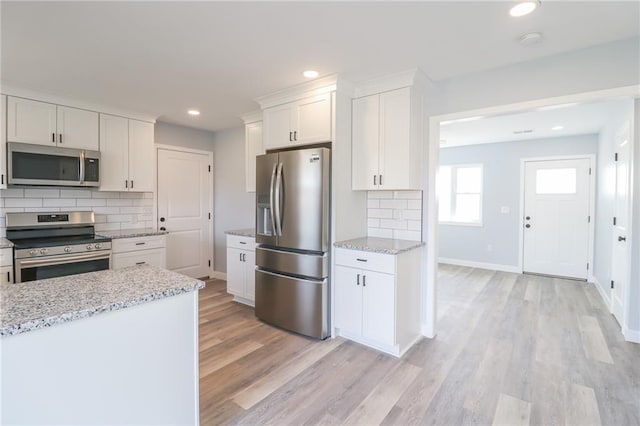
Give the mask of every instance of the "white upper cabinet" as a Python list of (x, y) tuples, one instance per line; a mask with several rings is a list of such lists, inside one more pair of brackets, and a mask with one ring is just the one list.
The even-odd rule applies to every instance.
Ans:
[(0, 189), (6, 189), (7, 185), (7, 161), (6, 154), (7, 156), (6, 141), (6, 95), (0, 95)]
[(101, 181), (100, 190), (105, 191), (120, 191), (153, 192), (155, 183), (154, 174), (155, 169), (154, 132), (154, 124), (100, 113)]
[(154, 124), (152, 123), (135, 120), (129, 120), (129, 167), (130, 191), (145, 192), (153, 192), (155, 184), (154, 174), (155, 168), (154, 133)]
[(352, 103), (353, 110), (352, 133), (353, 140), (352, 175), (352, 190), (412, 190), (421, 189), (422, 181), (422, 122), (422, 98), (409, 87), (407, 87), (355, 99)]
[(264, 129), (264, 149), (269, 149), (331, 141), (331, 132), (332, 128), (331, 117), (331, 93), (324, 93), (319, 95), (303, 99), (294, 102), (263, 109)]
[(98, 140), (99, 130), (98, 121), (100, 116), (96, 112), (56, 105), (49, 103), (14, 97), (9, 96), (8, 101), (7, 122), (7, 141), (12, 142), (17, 142), (73, 148), (97, 151), (99, 146)]
[(245, 125), (245, 167), (246, 189), (247, 192), (255, 192), (256, 188), (256, 156), (264, 154), (263, 143), (263, 124), (261, 120), (257, 122), (249, 123)]
[(99, 114), (95, 112), (80, 109), (61, 106), (57, 106), (57, 120), (58, 146), (97, 151), (99, 150)]

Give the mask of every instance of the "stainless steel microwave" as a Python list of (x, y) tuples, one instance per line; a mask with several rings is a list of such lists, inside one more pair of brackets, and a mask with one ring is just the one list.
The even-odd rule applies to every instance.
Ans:
[(94, 187), (100, 186), (100, 152), (95, 151), (10, 142), (8, 146), (8, 184), (17, 185), (58, 186)]

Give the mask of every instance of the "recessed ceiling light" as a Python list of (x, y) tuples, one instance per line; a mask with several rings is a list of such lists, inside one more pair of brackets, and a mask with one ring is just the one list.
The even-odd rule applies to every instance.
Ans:
[(510, 9), (509, 14), (513, 17), (519, 17), (524, 16), (532, 12), (540, 5), (540, 1), (522, 1), (514, 6)]
[(555, 131), (564, 129), (564, 126), (560, 125), (555, 125), (557, 126), (553, 126), (551, 129)]
[(320, 75), (319, 74), (317, 71), (313, 70), (307, 70), (303, 72), (303, 77), (311, 79), (316, 78)]
[(518, 41), (521, 45), (526, 46), (537, 44), (541, 42), (542, 42), (543, 38), (542, 34), (539, 32), (530, 32), (532, 33), (527, 33), (523, 35), (518, 38)]
[(197, 116), (200, 115), (200, 111), (192, 109), (193, 110), (188, 110), (188, 114), (193, 116)]

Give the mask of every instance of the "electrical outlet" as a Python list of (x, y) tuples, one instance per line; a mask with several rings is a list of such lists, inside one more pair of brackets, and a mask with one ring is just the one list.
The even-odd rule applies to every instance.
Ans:
[(510, 212), (510, 208), (507, 206), (502, 206), (501, 209), (501, 213), (504, 214), (509, 214)]

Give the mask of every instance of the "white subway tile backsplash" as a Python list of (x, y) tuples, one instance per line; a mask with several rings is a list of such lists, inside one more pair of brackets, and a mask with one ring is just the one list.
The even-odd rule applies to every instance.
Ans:
[(50, 199), (42, 199), (42, 206), (45, 207), (75, 207), (76, 205), (76, 199), (70, 199), (72, 198), (67, 199), (57, 198), (52, 198)]
[(373, 237), (389, 238), (393, 238), (393, 230), (389, 229), (371, 228), (368, 231), (368, 236)]
[(106, 200), (104, 199), (88, 198), (89, 199), (82, 198), (77, 200), (77, 206), (80, 207), (99, 207), (106, 206)]
[(73, 189), (69, 190), (63, 189), (64, 190), (60, 190), (60, 197), (65, 198), (91, 198), (92, 196), (91, 192), (90, 190), (80, 189)]
[(408, 200), (407, 203), (407, 209), (414, 210), (421, 210), (422, 208), (422, 200)]
[(380, 226), (380, 219), (370, 218), (368, 220), (368, 227), (371, 228), (379, 228)]
[(60, 190), (56, 189), (24, 189), (24, 198), (60, 198)]
[(380, 208), (402, 209), (407, 209), (407, 201), (405, 200), (394, 199), (392, 200), (380, 200)]
[(380, 200), (376, 199), (368, 199), (367, 203), (367, 207), (370, 208), (379, 208), (380, 206)]
[(415, 241), (422, 241), (422, 236), (420, 231), (397, 230), (393, 230), (393, 238), (398, 239), (408, 240)]
[(116, 192), (107, 192), (93, 191), (92, 194), (92, 198), (110, 199), (111, 198), (120, 198), (120, 193)]
[(418, 220), (408, 220), (406, 221), (407, 225), (407, 229), (410, 230), (421, 231), (422, 227), (422, 222)]
[(5, 207), (22, 207), (26, 208), (31, 207), (42, 207), (43, 204), (42, 199), (22, 198), (8, 198), (5, 202)]
[(393, 216), (393, 210), (389, 209), (368, 209), (368, 217), (373, 218), (392, 218)]
[(380, 228), (399, 229), (407, 229), (407, 221), (401, 220), (381, 219), (380, 222)]
[(132, 200), (130, 199), (107, 199), (107, 206), (116, 206), (120, 207), (121, 206), (132, 206)]
[(3, 198), (20, 198), (24, 197), (24, 190), (22, 189), (10, 188), (1, 191), (0, 196)]
[(422, 227), (422, 191), (369, 191), (368, 196), (368, 236), (377, 237), (403, 239), (421, 241), (422, 237), (421, 233)]
[(371, 199), (392, 199), (393, 197), (393, 191), (368, 191), (368, 198)]
[(399, 199), (405, 199), (407, 200), (412, 199), (416, 199), (421, 200), (422, 198), (422, 191), (394, 191), (394, 198)]
[(404, 211), (403, 212), (403, 218), (407, 220), (411, 220), (420, 221), (422, 220), (422, 211), (420, 210), (406, 210)]

